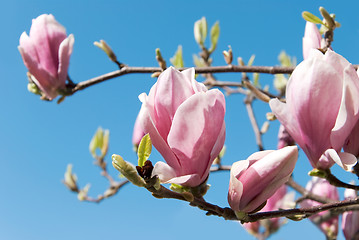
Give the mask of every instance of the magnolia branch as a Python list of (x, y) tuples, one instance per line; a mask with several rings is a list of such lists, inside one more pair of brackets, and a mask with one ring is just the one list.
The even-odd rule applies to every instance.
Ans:
[(154, 179), (146, 181), (146, 186), (147, 190), (151, 192), (154, 197), (158, 198), (162, 198), (175, 199), (183, 201), (188, 201), (191, 206), (197, 207), (207, 212), (206, 215), (213, 215), (217, 216), (222, 217), (227, 220), (235, 220), (243, 222), (254, 222), (259, 220), (266, 219), (281, 217), (294, 218), (300, 220), (306, 218), (323, 211), (330, 210), (335, 210), (335, 212), (339, 214), (348, 211), (353, 210), (357, 210), (359, 205), (359, 198), (337, 202), (332, 203), (328, 203), (308, 208), (297, 208), (285, 210), (272, 211), (268, 212), (261, 212), (250, 214), (244, 215), (242, 219), (238, 219), (234, 211), (227, 207), (223, 208), (212, 204), (207, 202), (201, 197), (195, 197), (189, 193), (178, 193), (170, 190), (161, 185), (157, 190), (154, 186)]
[[(244, 66), (228, 65), (226, 66), (220, 66), (198, 67), (194, 67), (196, 74), (215, 73), (220, 73), (243, 72), (247, 72), (251, 73), (251, 72), (271, 74), (291, 73), (294, 69), (294, 67), (265, 66)], [(136, 74), (147, 73), (163, 72), (163, 69), (159, 67), (132, 67), (126, 66), (118, 70), (114, 71), (76, 84), (75, 86), (71, 88), (69, 94), (73, 94), (78, 91), (99, 83), (124, 75), (138, 73)], [(181, 71), (187, 68), (180, 68)]]

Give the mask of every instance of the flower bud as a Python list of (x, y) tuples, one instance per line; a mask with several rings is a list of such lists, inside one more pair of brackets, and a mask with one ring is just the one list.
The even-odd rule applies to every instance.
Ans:
[[(89, 147), (89, 149), (91, 153), (94, 158), (102, 158), (107, 154), (109, 142), (109, 130), (105, 129), (105, 130), (100, 127), (99, 127), (96, 132), (91, 141)], [(96, 154), (96, 150), (99, 149), (101, 153), (100, 157)]]
[(95, 40), (94, 45), (98, 47), (105, 52), (110, 59), (111, 61), (116, 62), (117, 62), (117, 58), (115, 54), (111, 48), (104, 40), (100, 40), (100, 42), (96, 42)]
[(125, 177), (131, 182), (135, 185), (140, 187), (144, 187), (146, 184), (144, 180), (138, 174), (136, 169), (131, 163), (124, 161), (122, 157), (118, 155), (114, 154), (112, 156), (112, 165)]
[(90, 186), (90, 184), (87, 184), (84, 188), (79, 191), (77, 196), (78, 198), (78, 200), (82, 201), (86, 200), (86, 199), (88, 195), (87, 196)]
[(64, 175), (64, 184), (72, 191), (76, 192), (78, 191), (77, 180), (77, 176), (74, 174), (72, 174), (72, 164), (68, 164), (67, 169)]
[(207, 22), (205, 17), (202, 17), (201, 19), (195, 22), (194, 27), (194, 36), (197, 43), (201, 46), (203, 46), (205, 40), (207, 35)]
[(228, 201), (231, 207), (235, 211), (239, 211), (249, 213), (259, 209), (278, 189), (286, 182), (287, 182), (294, 169), (298, 156), (298, 150), (296, 146), (289, 146), (279, 150), (261, 151), (253, 154), (246, 160), (238, 161), (232, 165), (230, 176), (230, 182), (228, 196)]

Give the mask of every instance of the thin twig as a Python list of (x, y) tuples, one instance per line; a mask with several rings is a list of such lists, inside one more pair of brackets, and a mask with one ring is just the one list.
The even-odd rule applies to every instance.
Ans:
[(248, 94), (246, 98), (245, 103), (249, 118), (254, 132), (256, 138), (256, 142), (259, 150), (261, 151), (264, 150), (263, 144), (262, 141), (262, 133), (261, 133), (256, 120), (252, 106), (252, 104), (254, 97), (252, 94)]
[(350, 189), (359, 190), (359, 186), (358, 185), (354, 185), (343, 182), (333, 175), (329, 169), (327, 170), (325, 170), (326, 175), (325, 178), (331, 185), (338, 187), (346, 188)]
[(324, 197), (314, 194), (308, 191), (293, 180), (293, 178), (290, 178), (286, 184), (287, 185), (295, 190), (302, 195), (303, 200), (306, 199), (310, 199), (320, 203), (331, 203), (335, 202), (334, 200)]

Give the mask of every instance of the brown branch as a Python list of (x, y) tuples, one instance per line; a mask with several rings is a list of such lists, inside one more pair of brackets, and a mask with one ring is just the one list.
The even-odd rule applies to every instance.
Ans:
[(332, 185), (338, 187), (346, 188), (350, 189), (359, 190), (359, 186), (358, 185), (354, 185), (343, 182), (333, 175), (329, 169), (324, 171), (325, 173), (325, 179)]
[[(207, 202), (201, 197), (193, 197), (191, 201), (190, 200), (190, 205), (198, 208), (207, 212), (206, 215), (213, 215), (217, 216), (222, 217), (227, 220), (233, 220), (245, 222), (254, 222), (259, 220), (266, 219), (281, 217), (296, 217), (300, 216), (300, 219), (306, 218), (323, 211), (335, 209), (339, 214), (349, 209), (344, 207), (358, 207), (359, 202), (359, 198), (337, 202), (324, 204), (308, 208), (297, 208), (285, 210), (272, 211), (268, 212), (259, 212), (251, 214), (246, 215), (243, 219), (238, 219), (234, 211), (227, 207), (223, 208), (213, 204)], [(149, 180), (146, 180), (146, 187), (148, 191), (152, 192), (152, 195), (158, 198), (162, 198), (175, 199), (183, 201), (188, 201), (184, 194), (175, 192), (168, 189), (160, 185), (157, 190), (154, 186), (154, 182), (157, 180), (153, 178)]]
[[(291, 73), (294, 69), (294, 67), (288, 67), (266, 66), (242, 66), (229, 65), (225, 66), (220, 66), (198, 67), (193, 68), (197, 74), (227, 73), (234, 72), (252, 72), (272, 74), (287, 73)], [(98, 83), (127, 74), (140, 73), (148, 73), (161, 72), (163, 68), (157, 67), (131, 67), (125, 66), (120, 69), (94, 78), (79, 83), (69, 90), (69, 95), (73, 94), (78, 91), (86, 88)], [(181, 68), (181, 71), (188, 68)]]
[(252, 106), (252, 104), (254, 97), (252, 94), (248, 94), (246, 98), (245, 103), (247, 111), (252, 127), (256, 138), (256, 142), (259, 150), (261, 151), (264, 150), (263, 144), (262, 141), (262, 133), (261, 133), (256, 120)]

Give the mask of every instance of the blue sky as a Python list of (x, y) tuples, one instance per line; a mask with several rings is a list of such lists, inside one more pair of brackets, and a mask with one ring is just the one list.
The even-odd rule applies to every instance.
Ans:
[[(238, 223), (226, 221), (216, 217), (206, 217), (203, 212), (180, 201), (153, 198), (148, 192), (135, 186), (127, 185), (114, 197), (99, 204), (79, 202), (76, 196), (68, 191), (61, 182), (68, 162), (73, 164), (81, 186), (91, 182), (90, 195), (95, 196), (106, 189), (107, 183), (100, 175), (88, 150), (88, 144), (98, 126), (111, 130), (109, 156), (115, 152), (135, 164), (136, 159), (131, 142), (133, 124), (140, 106), (137, 96), (143, 92), (148, 92), (155, 80), (148, 74), (126, 75), (89, 88), (66, 99), (63, 103), (45, 102), (27, 91), (26, 69), (17, 48), (20, 35), (24, 31), (29, 32), (32, 19), (43, 13), (50, 13), (76, 37), (69, 70), (72, 80), (79, 82), (115, 70), (116, 66), (92, 43), (103, 38), (111, 45), (119, 60), (131, 66), (156, 66), (155, 49), (160, 48), (167, 63), (181, 43), (186, 67), (193, 66), (191, 55), (200, 51), (193, 37), (193, 23), (204, 15), (210, 26), (219, 20), (221, 32), (217, 49), (213, 56), (215, 65), (225, 65), (221, 52), (231, 45), (235, 59), (240, 56), (247, 61), (252, 54), (256, 54), (255, 65), (278, 65), (277, 55), (284, 49), (289, 55), (297, 57), (299, 63), (302, 59), (301, 45), (305, 22), (301, 17), (301, 12), (305, 10), (316, 14), (323, 1), (249, 1), (228, 0), (224, 1), (96, 1), (76, 1), (16, 0), (4, 2), (0, 10), (0, 17), (2, 29), (0, 67), (2, 90), (0, 101), (3, 115), (0, 119), (0, 194), (0, 238), (12, 240), (25, 239), (122, 239), (126, 238), (139, 239), (146, 235), (150, 239), (189, 239), (200, 237), (210, 239), (230, 237), (245, 239), (253, 239)], [(241, 94), (227, 97), (226, 125), (227, 129), (225, 164), (244, 159), (256, 150), (255, 139), (251, 129)], [(358, 1), (351, 1), (341, 4), (336, 1), (325, 1), (324, 7), (331, 12), (335, 12), (342, 27), (335, 31), (333, 49), (353, 63), (359, 63), (357, 44), (359, 37)], [(287, 223), (272, 239), (323, 239), (323, 235), (308, 221)], [(228, 173), (216, 173), (210, 176), (209, 182), (212, 186), (206, 197), (210, 202), (227, 207)], [(306, 174), (311, 168), (302, 151), (293, 176), (305, 186), (309, 178)], [(265, 149), (275, 149), (278, 124), (274, 123), (264, 138)], [(270, 111), (268, 106), (260, 102), (255, 102), (256, 114), (261, 125), (265, 120), (265, 113)], [(241, 74), (217, 74), (218, 80), (239, 81)], [(260, 75), (261, 84), (272, 86), (273, 76)], [(162, 160), (161, 156), (155, 153), (151, 158), (153, 162)], [(348, 180), (352, 177), (336, 169), (343, 179)], [(109, 165), (110, 173), (116, 178), (117, 172)], [(338, 239), (344, 239), (341, 232)]]

